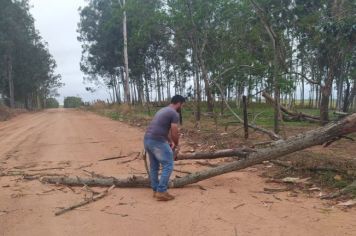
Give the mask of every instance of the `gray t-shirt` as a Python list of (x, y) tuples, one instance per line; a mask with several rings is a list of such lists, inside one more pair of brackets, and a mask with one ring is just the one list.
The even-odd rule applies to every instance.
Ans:
[(156, 113), (153, 119), (146, 130), (145, 137), (150, 138), (157, 140), (164, 141), (168, 141), (168, 136), (170, 128), (172, 123), (177, 124), (179, 121), (179, 115), (176, 110), (168, 106), (161, 109)]

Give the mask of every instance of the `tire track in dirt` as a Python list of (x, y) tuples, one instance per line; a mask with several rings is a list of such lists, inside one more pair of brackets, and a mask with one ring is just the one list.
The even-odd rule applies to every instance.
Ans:
[(48, 127), (48, 121), (45, 113), (34, 114), (36, 115), (32, 118), (28, 119), (20, 120), (20, 124), (17, 129), (13, 126), (9, 126), (4, 129), (0, 132), (0, 137), (2, 145), (0, 152), (0, 160), (8, 160), (14, 157), (19, 151), (24, 143), (29, 142), (35, 142), (40, 136), (44, 128)]

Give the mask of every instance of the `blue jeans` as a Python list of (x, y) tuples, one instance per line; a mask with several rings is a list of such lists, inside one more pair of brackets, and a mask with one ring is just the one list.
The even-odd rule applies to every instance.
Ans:
[[(173, 170), (174, 163), (173, 156), (173, 152), (171, 148), (168, 143), (169, 142), (164, 141), (160, 141), (153, 139), (145, 137), (144, 141), (144, 145), (145, 149), (149, 156), (150, 164), (150, 180), (153, 191), (160, 192), (166, 192), (167, 190), (170, 176)], [(161, 175), (159, 180), (158, 176), (160, 165), (162, 166), (162, 170)]]

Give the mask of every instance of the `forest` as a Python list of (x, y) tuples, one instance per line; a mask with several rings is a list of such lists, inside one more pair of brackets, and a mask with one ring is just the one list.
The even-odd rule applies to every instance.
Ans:
[(355, 49), (356, 31), (355, 17), (356, 5), (355, 1), (335, 0), (319, 0), (315, 1), (299, 0), (282, 1), (278, 0), (218, 0), (214, 1), (194, 0), (149, 0), (145, 1), (135, 0), (122, 1), (110, 0), (89, 0), (87, 6), (80, 9), (79, 40), (82, 44), (81, 70), (86, 74), (85, 80), (94, 83), (87, 90), (95, 90), (95, 83), (104, 83), (111, 91), (111, 102), (138, 104), (165, 101), (174, 94), (182, 94), (194, 102), (196, 120), (199, 121), (202, 112), (212, 112), (217, 105), (229, 102), (240, 104), (245, 93), (250, 102), (262, 103), (264, 94), (273, 98), (275, 123), (275, 131), (278, 132), (281, 118), (281, 106), (293, 109), (297, 107), (315, 108), (319, 110), (319, 120), (322, 125), (329, 121), (329, 108), (345, 112), (355, 111), (356, 79), (356, 53)]
[(0, 17), (0, 106), (2, 102), (12, 108), (41, 109), (47, 107), (46, 100), (57, 96), (57, 89), (63, 85), (60, 81), (62, 77), (55, 72), (56, 66), (56, 62), (48, 50), (48, 46), (34, 26), (34, 19), (30, 13), (30, 8), (29, 1), (25, 0), (21, 1), (1, 0)]

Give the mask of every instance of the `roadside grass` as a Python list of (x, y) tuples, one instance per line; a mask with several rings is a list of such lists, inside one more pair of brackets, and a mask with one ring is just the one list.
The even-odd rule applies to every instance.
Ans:
[[(169, 104), (150, 104), (145, 106), (139, 105), (129, 106), (126, 104), (119, 105), (119, 104), (108, 105), (100, 104), (94, 104), (94, 105), (87, 107), (87, 109), (108, 117), (114, 120), (126, 121), (129, 120), (144, 120), (151, 119), (158, 110)], [(202, 128), (205, 125), (213, 124), (223, 128), (227, 127), (242, 126), (237, 120), (233, 113), (224, 106), (223, 113), (221, 113), (221, 104), (216, 103), (214, 110), (217, 119), (215, 120), (213, 114), (206, 112), (207, 108), (206, 103), (202, 101), (201, 114), (201, 119), (200, 123)], [(274, 110), (271, 105), (263, 103), (250, 103), (248, 107), (248, 118), (249, 122), (253, 122), (257, 125), (267, 128), (272, 129), (273, 125)], [(184, 125), (189, 124), (195, 124), (195, 105), (193, 102), (189, 102), (184, 105), (182, 112), (183, 122)], [(281, 127), (312, 127), (318, 125), (307, 121), (281, 121)], [(318, 115), (319, 110), (314, 108), (299, 108), (297, 111), (313, 115)], [(234, 110), (234, 112), (242, 118), (243, 113), (242, 109), (238, 107), (232, 101), (230, 105)], [(337, 116), (330, 110), (329, 115), (331, 120), (337, 119)]]

